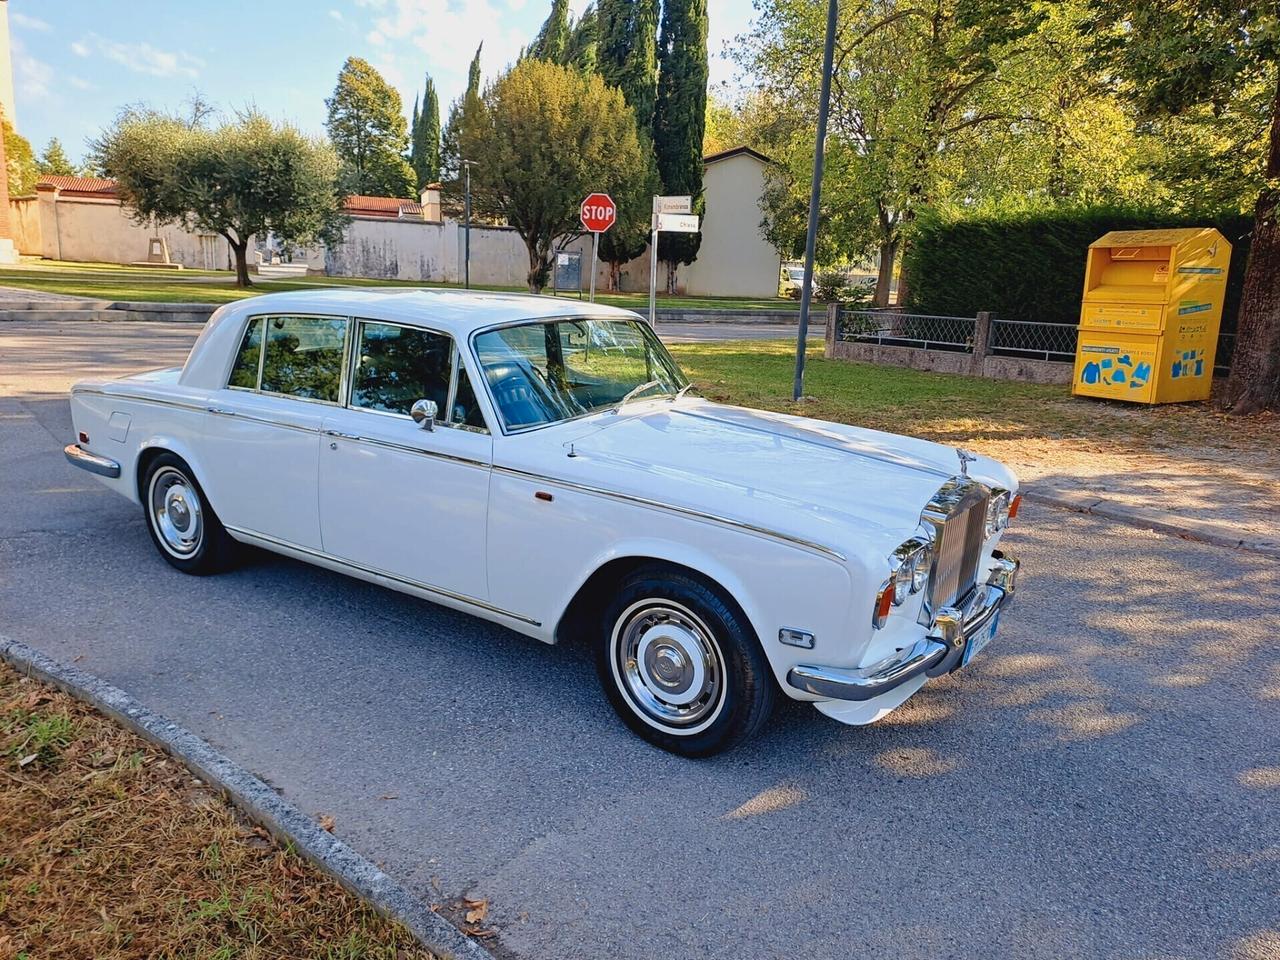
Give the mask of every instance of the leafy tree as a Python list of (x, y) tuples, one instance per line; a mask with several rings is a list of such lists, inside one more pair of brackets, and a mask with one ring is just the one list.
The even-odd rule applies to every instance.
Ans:
[(1223, 135), (1234, 126), (1245, 135), (1238, 149), (1257, 155), (1261, 166), (1255, 173), (1259, 187), (1254, 206), (1255, 226), (1245, 274), (1231, 374), (1220, 403), (1229, 412), (1244, 414), (1280, 406), (1280, 214), (1280, 11), (1274, 3), (1250, 3), (1228, 0), (1093, 0), (1093, 18), (1086, 26), (1106, 67), (1121, 81), (1118, 90), (1129, 98), (1143, 115), (1158, 118), (1191, 116)]
[(650, 236), (651, 196), (661, 190), (653, 155), (652, 128), (657, 78), (657, 36), (658, 0), (599, 0), (597, 15), (597, 69), (607, 84), (620, 90), (625, 101), (634, 111), (638, 138), (645, 163), (645, 176), (630, 185), (630, 189), (613, 194), (618, 211), (616, 222), (600, 239), (599, 255), (610, 267), (609, 289), (619, 290), (622, 267), (647, 249)]
[(10, 197), (26, 196), (32, 193), (41, 174), (30, 143), (16, 131), (7, 119), (1, 119), (6, 167), (8, 192)]
[(433, 80), (428, 73), (420, 112), (416, 98), (411, 131), (411, 148), (410, 163), (416, 176), (419, 189), (439, 180), (441, 162), (440, 158), (441, 140), (439, 105), (438, 97)]
[(187, 229), (222, 235), (234, 250), (238, 286), (248, 287), (247, 248), (251, 237), (272, 233), (287, 244), (339, 240), (343, 223), (339, 185), (340, 160), (330, 145), (305, 135), (289, 124), (276, 125), (260, 114), (250, 111), (216, 127), (148, 110), (128, 109), (95, 141), (94, 152), (105, 176), (116, 178), (122, 199), (138, 223), (176, 223)]
[[(692, 195), (696, 214), (703, 214), (703, 147), (708, 79), (707, 34), (708, 25), (706, 0), (665, 0), (662, 9), (657, 58), (659, 68), (654, 117), (654, 152), (663, 189), (667, 195)], [(667, 266), (667, 292), (675, 293), (677, 265), (691, 263), (696, 257), (701, 237), (700, 233), (686, 234), (659, 234), (658, 256)]]
[(69, 176), (80, 176), (80, 170), (68, 158), (62, 145), (57, 138), (51, 138), (41, 156), (35, 162), (40, 175)]
[(325, 101), (328, 112), (326, 125), (329, 137), (344, 165), (344, 172), (350, 192), (365, 195), (400, 197), (412, 197), (415, 193), (415, 175), (404, 156), (409, 147), (407, 126), (398, 92), (365, 60), (353, 57), (347, 59), (340, 73), (333, 95)]
[(539, 60), (562, 65), (566, 63), (566, 54), (572, 33), (568, 0), (552, 0), (551, 10), (534, 41), (525, 54)]
[(586, 72), (593, 72), (597, 69), (598, 47), (598, 16), (594, 4), (590, 4), (573, 24), (563, 57), (564, 64), (575, 67)]
[(551, 256), (556, 246), (579, 234), (578, 209), (581, 199), (594, 190), (621, 193), (626, 184), (643, 177), (644, 159), (636, 131), (634, 114), (617, 89), (607, 86), (601, 77), (536, 59), (524, 59), (487, 89), (474, 115), (458, 126), (461, 156), (484, 158), (473, 170), (473, 202), (478, 213), (510, 223), (525, 242), (529, 259), (529, 291), (540, 292), (549, 275)]

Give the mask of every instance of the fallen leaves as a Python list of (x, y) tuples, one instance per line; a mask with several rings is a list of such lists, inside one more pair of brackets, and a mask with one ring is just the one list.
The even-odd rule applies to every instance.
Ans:
[(333, 833), (336, 823), (335, 819), (332, 815), (326, 814), (321, 814), (318, 819), (319, 826), (324, 830), (328, 832)]

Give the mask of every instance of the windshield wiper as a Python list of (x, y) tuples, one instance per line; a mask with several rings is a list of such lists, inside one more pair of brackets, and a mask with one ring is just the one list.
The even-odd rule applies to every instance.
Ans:
[(663, 385), (659, 380), (652, 380), (637, 386), (625, 394), (614, 406), (611, 412), (617, 414), (628, 401), (651, 388)]
[(669, 397), (669, 402), (674, 403), (683, 397), (694, 385), (692, 381), (685, 385), (673, 395)]

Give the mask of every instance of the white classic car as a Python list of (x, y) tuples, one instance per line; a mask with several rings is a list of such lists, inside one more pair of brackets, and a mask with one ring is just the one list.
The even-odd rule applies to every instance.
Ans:
[(623, 310), (547, 298), (446, 292), (332, 290), (261, 296), (223, 307), (209, 320), (183, 367), (74, 386), (71, 404), (77, 438), (65, 456), (140, 506), (160, 555), (181, 571), (207, 575), (233, 562), (238, 544), (253, 544), (489, 619), (546, 642), (581, 636), (592, 644), (607, 697), (634, 732), (665, 749), (705, 756), (738, 743), (760, 729), (780, 691), (848, 724), (868, 724), (901, 704), (931, 678), (959, 669), (992, 638), (1000, 611), (1012, 597), (1019, 563), (997, 547), (1018, 502), (1014, 475), (995, 461), (929, 442), (836, 424), (716, 404), (689, 394), (689, 381), (642, 318)]

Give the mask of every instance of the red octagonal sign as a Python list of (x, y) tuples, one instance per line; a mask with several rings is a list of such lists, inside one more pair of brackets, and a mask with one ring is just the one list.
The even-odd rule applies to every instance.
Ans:
[(582, 203), (580, 209), (580, 218), (584, 228), (591, 232), (605, 232), (613, 225), (616, 219), (616, 205), (609, 195), (602, 193), (591, 193)]

